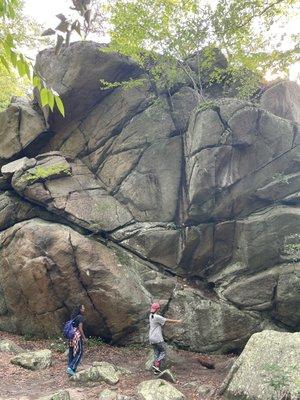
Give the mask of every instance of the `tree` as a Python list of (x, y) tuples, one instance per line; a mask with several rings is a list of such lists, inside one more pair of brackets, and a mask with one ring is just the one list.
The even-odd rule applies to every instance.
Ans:
[[(290, 48), (284, 49), (281, 44), (287, 34), (278, 31), (279, 24), (287, 20), (300, 1), (295, 0), (218, 0), (214, 6), (207, 2), (192, 0), (116, 0), (110, 8), (111, 16), (110, 22), (111, 26), (110, 32), (111, 38), (110, 50), (119, 52), (133, 58), (145, 68), (151, 59), (152, 67), (150, 71), (155, 81), (169, 89), (182, 75), (190, 82), (203, 98), (203, 88), (213, 83), (226, 81), (237, 87), (241, 96), (246, 97), (253, 93), (258, 83), (267, 72), (286, 74), (289, 65), (299, 60), (299, 39), (290, 35)], [(212, 68), (216, 61), (217, 49), (221, 50), (228, 60), (228, 66)], [(194, 63), (191, 67), (191, 55), (194, 55)]]
[[(21, 15), (22, 6), (23, 4), (21, 0), (0, 0), (0, 68), (4, 67), (9, 75), (13, 78), (17, 72), (20, 78), (27, 77), (31, 84), (38, 89), (42, 106), (49, 106), (52, 111), (53, 111), (55, 105), (57, 106), (62, 115), (64, 115), (64, 108), (61, 100), (58, 94), (51, 89), (47, 87), (46, 83), (42, 76), (35, 71), (32, 64), (28, 58), (20, 51), (17, 49), (25, 42), (37, 40), (37, 36), (33, 35), (29, 37), (25, 34), (25, 30), (20, 29), (25, 24), (18, 24), (22, 18)], [(19, 29), (12, 29), (17, 26)], [(28, 32), (28, 25), (26, 30)]]

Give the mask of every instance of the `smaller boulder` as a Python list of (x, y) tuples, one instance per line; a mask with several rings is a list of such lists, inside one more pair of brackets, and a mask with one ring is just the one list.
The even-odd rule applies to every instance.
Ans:
[(18, 365), (24, 368), (32, 370), (39, 370), (47, 368), (51, 366), (52, 362), (52, 354), (50, 350), (46, 349), (45, 350), (33, 351), (24, 352), (17, 355), (9, 361), (13, 364)]
[(101, 400), (117, 400), (117, 398), (118, 394), (114, 391), (110, 389), (104, 389), (99, 395), (98, 399)]
[(135, 398), (121, 394), (119, 394), (115, 391), (110, 389), (104, 389), (99, 395), (98, 399), (101, 400), (135, 400)]
[(179, 391), (169, 383), (165, 381), (160, 379), (150, 380), (141, 382), (138, 386), (137, 389), (138, 398), (141, 400), (182, 400), (186, 397)]
[(10, 340), (0, 340), (0, 352), (5, 352), (17, 354), (24, 352), (24, 350), (19, 346)]
[(49, 396), (45, 396), (38, 399), (39, 400), (71, 400), (70, 393), (66, 390), (62, 390)]
[(80, 371), (71, 377), (71, 380), (84, 383), (91, 382), (105, 382), (112, 385), (118, 383), (120, 374), (121, 374), (117, 367), (107, 362), (94, 362), (92, 367), (84, 370)]

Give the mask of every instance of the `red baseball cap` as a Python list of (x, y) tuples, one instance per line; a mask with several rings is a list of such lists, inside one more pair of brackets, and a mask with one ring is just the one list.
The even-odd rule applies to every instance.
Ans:
[(160, 307), (159, 303), (154, 303), (151, 305), (150, 312), (152, 313), (156, 312)]

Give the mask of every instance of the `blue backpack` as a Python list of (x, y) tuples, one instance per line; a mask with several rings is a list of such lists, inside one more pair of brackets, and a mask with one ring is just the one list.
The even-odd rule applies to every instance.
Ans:
[(75, 330), (73, 324), (74, 319), (70, 319), (72, 320), (67, 321), (64, 326), (63, 331), (64, 336), (69, 340), (71, 340), (73, 339), (75, 334)]

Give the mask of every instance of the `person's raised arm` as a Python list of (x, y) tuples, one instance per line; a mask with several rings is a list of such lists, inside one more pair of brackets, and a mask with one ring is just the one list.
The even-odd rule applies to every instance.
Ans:
[(175, 323), (179, 323), (178, 324), (182, 323), (182, 321), (180, 318), (179, 320), (175, 319), (166, 319), (166, 322), (177, 324)]

